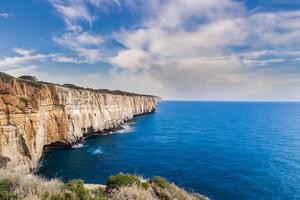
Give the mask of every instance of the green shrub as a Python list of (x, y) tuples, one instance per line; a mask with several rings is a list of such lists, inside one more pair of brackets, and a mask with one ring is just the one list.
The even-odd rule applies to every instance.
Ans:
[(126, 199), (128, 200), (132, 199), (163, 200), (207, 200), (209, 199), (199, 194), (190, 193), (161, 177), (155, 177), (151, 180), (147, 181), (141, 181), (142, 179), (137, 176), (121, 173), (114, 176), (110, 176), (107, 182), (106, 189), (102, 186), (97, 188), (93, 186), (85, 185), (83, 180), (72, 180), (65, 184), (63, 184), (56, 180), (49, 181), (33, 176), (24, 175), (16, 172), (12, 172), (5, 170), (0, 170), (0, 200), (34, 199), (49, 200), (122, 200)]
[(66, 188), (75, 193), (75, 194), (78, 198), (80, 200), (87, 200), (91, 198), (89, 190), (85, 189), (84, 185), (84, 181), (80, 179), (70, 180), (66, 185)]
[[(71, 193), (65, 192), (66, 193), (62, 193), (54, 195), (51, 196), (50, 200), (78, 200), (78, 197)], [(48, 200), (48, 198), (44, 199), (42, 200)]]
[(10, 121), (9, 120), (8, 125), (11, 126), (17, 127), (16, 123), (12, 121)]
[(114, 176), (110, 176), (108, 179), (106, 186), (107, 190), (110, 190), (117, 189), (124, 186), (130, 186), (134, 184), (140, 185), (141, 183), (138, 177), (137, 176), (121, 173), (118, 174)]
[(17, 77), (20, 79), (28, 80), (31, 81), (35, 81), (33, 82), (38, 81), (38, 80), (35, 76), (25, 75), (23, 76)]
[(14, 77), (2, 72), (0, 72), (0, 79), (4, 81), (5, 82), (11, 82), (9, 81), (13, 80)]
[(5, 179), (0, 181), (0, 199), (11, 199), (16, 198), (16, 195), (13, 194), (14, 185), (13, 182), (8, 179)]
[(157, 176), (153, 178), (153, 182), (158, 186), (164, 189), (167, 188), (169, 188), (171, 184), (170, 182), (163, 178), (158, 176)]
[(63, 87), (65, 87), (73, 89), (86, 89), (73, 84), (63, 84)]
[(37, 81), (27, 80), (29, 79), (23, 79), (17, 78), (16, 80), (20, 83), (21, 83), (32, 86), (33, 87), (39, 88), (43, 86), (43, 84)]
[(30, 100), (24, 97), (20, 97), (19, 100), (21, 102), (25, 104), (27, 104), (31, 101)]
[(151, 187), (150, 186), (149, 182), (143, 182), (142, 184), (141, 182), (141, 187), (146, 190), (147, 190)]
[(91, 192), (94, 198), (92, 199), (95, 200), (107, 200), (107, 198), (105, 194), (105, 189), (101, 187), (99, 187), (96, 189), (91, 190)]

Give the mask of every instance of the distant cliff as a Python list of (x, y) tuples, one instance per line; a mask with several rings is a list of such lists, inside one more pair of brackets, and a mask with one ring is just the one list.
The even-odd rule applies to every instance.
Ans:
[(28, 171), (32, 171), (37, 165), (42, 155), (44, 146), (51, 144), (62, 144), (69, 145), (78, 142), (87, 134), (95, 132), (102, 132), (116, 129), (126, 121), (131, 119), (136, 115), (153, 112), (155, 109), (159, 98), (155, 96), (145, 95), (141, 95), (119, 91), (100, 90), (88, 89), (69, 84), (61, 86), (56, 84), (40, 82), (33, 77), (25, 76), (18, 78), (14, 78), (4, 73), (0, 73), (0, 168), (7, 168)]

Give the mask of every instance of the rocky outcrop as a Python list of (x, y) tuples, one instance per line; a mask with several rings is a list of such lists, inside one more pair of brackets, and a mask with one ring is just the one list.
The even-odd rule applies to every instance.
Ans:
[(119, 91), (97, 90), (80, 88), (72, 85), (63, 86), (47, 83), (39, 82), (35, 80), (15, 79), (16, 78), (4, 79), (0, 78), (0, 167), (28, 171), (32, 171), (38, 164), (43, 152), (44, 147), (53, 143), (69, 145), (78, 142), (86, 135), (95, 132), (100, 133), (120, 127), (126, 121), (131, 119), (136, 115), (153, 112), (157, 106), (158, 97), (146, 95), (139, 95)]

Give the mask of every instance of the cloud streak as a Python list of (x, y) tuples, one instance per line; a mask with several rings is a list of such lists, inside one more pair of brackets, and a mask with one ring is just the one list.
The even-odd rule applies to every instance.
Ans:
[(4, 18), (8, 18), (14, 16), (14, 14), (12, 13), (2, 12), (1, 14), (0, 12), (0, 17)]
[(38, 54), (33, 54), (35, 55), (29, 54), (31, 55), (24, 55), (8, 57), (3, 57), (5, 58), (0, 59), (0, 69), (4, 69), (17, 66), (23, 64), (30, 62), (40, 62), (44, 61), (48, 58), (52, 57), (54, 55)]

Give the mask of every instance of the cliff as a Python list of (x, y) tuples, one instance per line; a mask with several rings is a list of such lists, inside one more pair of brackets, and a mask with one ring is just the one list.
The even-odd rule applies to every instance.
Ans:
[(43, 152), (44, 146), (52, 144), (59, 144), (70, 145), (79, 141), (87, 134), (95, 132), (101, 133), (105, 131), (116, 129), (126, 121), (131, 119), (136, 115), (153, 112), (157, 106), (158, 96), (140, 95), (118, 91), (100, 90), (87, 89), (68, 84), (63, 86), (55, 84), (40, 82), (29, 77), (14, 78), (1, 72), (0, 80), (0, 168), (7, 168), (31, 172), (38, 164)]

